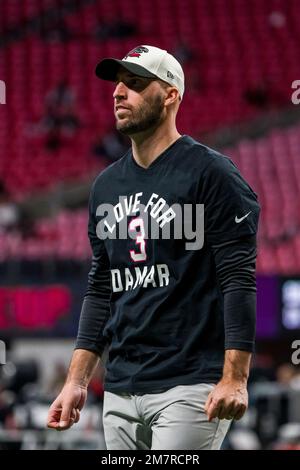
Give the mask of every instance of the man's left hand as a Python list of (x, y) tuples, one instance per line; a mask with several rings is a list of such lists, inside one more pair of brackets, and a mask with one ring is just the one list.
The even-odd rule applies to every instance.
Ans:
[(205, 411), (208, 417), (208, 422), (215, 418), (233, 420), (231, 419), (239, 420), (244, 414), (248, 406), (248, 395), (246, 386), (246, 382), (221, 379), (214, 389), (209, 395), (205, 407)]

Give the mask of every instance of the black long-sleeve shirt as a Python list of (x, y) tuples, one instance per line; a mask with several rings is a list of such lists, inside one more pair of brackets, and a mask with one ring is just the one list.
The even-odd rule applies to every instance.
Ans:
[[(200, 144), (187, 136), (183, 136), (167, 149), (146, 169), (136, 164), (131, 151), (99, 175), (92, 188), (89, 206), (89, 236), (93, 252), (92, 268), (89, 274), (88, 287), (83, 304), (76, 347), (91, 350), (101, 355), (105, 347), (109, 346), (105, 388), (110, 391), (129, 392), (161, 390), (181, 384), (190, 384), (200, 382), (216, 382), (221, 376), (225, 349), (254, 350), (256, 287), (255, 281), (256, 235), (259, 211), (257, 197), (228, 158)], [(185, 228), (191, 229), (184, 204), (195, 206), (204, 203), (204, 233), (203, 246), (187, 250), (189, 241)], [(125, 227), (132, 236), (108, 238), (107, 233), (116, 234)], [(182, 238), (174, 236), (174, 225), (179, 228), (181, 220)], [(161, 231), (170, 227), (170, 237), (164, 238)], [(159, 229), (151, 233), (149, 226)], [(195, 212), (193, 219), (195, 229)]]

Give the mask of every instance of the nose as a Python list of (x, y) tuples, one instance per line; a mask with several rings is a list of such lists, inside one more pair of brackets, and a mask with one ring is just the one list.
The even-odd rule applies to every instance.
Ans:
[(113, 98), (118, 100), (119, 99), (126, 98), (127, 92), (127, 88), (125, 84), (121, 81), (116, 85), (116, 87), (113, 94)]

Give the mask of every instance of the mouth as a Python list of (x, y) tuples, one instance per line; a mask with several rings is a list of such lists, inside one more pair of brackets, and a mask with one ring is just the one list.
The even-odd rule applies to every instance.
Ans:
[(130, 109), (123, 106), (116, 106), (115, 111), (116, 109), (116, 112), (125, 110), (129, 110)]

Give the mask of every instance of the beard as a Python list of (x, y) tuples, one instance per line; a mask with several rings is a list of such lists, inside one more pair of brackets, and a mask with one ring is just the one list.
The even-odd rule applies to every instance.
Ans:
[(163, 99), (159, 94), (157, 96), (148, 101), (144, 104), (135, 110), (132, 114), (132, 118), (123, 123), (122, 120), (116, 122), (116, 129), (123, 134), (128, 136), (149, 130), (150, 129), (158, 126), (162, 120), (162, 114), (164, 107), (163, 103)]

